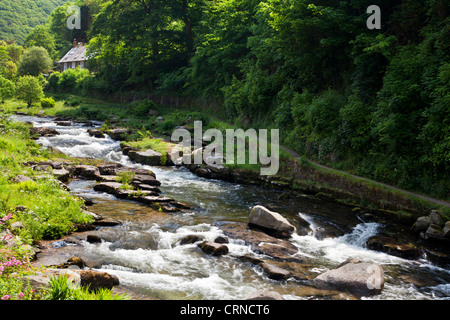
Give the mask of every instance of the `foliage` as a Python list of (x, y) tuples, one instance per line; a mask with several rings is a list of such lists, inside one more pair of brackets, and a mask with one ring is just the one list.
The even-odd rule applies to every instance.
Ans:
[(63, 4), (67, 0), (2, 0), (0, 3), (0, 40), (7, 40), (14, 39), (18, 44), (23, 44), (29, 32), (37, 25), (45, 23), (52, 10), (56, 8), (59, 5)]
[(19, 79), (16, 88), (16, 97), (26, 102), (29, 108), (35, 102), (39, 101), (43, 94), (43, 89), (41, 84), (37, 77), (30, 76), (24, 76)]
[(40, 101), (41, 107), (44, 109), (52, 108), (55, 107), (55, 102), (53, 98), (49, 97), (50, 98), (41, 98)]
[[(125, 0), (107, 1), (77, 0), (76, 4), (81, 6), (85, 23), (77, 34), (65, 27), (67, 3), (57, 8), (50, 16), (45, 28), (37, 28), (29, 38), (33, 39), (48, 32), (55, 40), (56, 50), (61, 55), (67, 51), (73, 39), (88, 42), (89, 67), (96, 72), (90, 75), (75, 71), (51, 74), (46, 90), (53, 92), (96, 95), (104, 97), (138, 94), (142, 97), (156, 94), (174, 97), (202, 97), (212, 114), (225, 115), (228, 123), (243, 127), (280, 128), (282, 143), (304, 156), (353, 173), (415, 191), (420, 191), (444, 198), (450, 194), (449, 145), (449, 19), (450, 5), (442, 0), (377, 1), (382, 13), (382, 29), (369, 31), (366, 24), (369, 0), (334, 1), (316, 0), (220, 0), (216, 1), (196, 0)], [(135, 102), (122, 109), (112, 103), (83, 105), (67, 112), (108, 121), (108, 115), (116, 112), (120, 119), (130, 119), (130, 126), (159, 133), (167, 133), (180, 125), (190, 125), (186, 118), (187, 110), (163, 114), (164, 105), (157, 108), (165, 120), (147, 116), (148, 110), (155, 107), (147, 102)], [(13, 62), (6, 43), (0, 49), (0, 72), (8, 79), (14, 79), (14, 67), (6, 62)]]
[(24, 53), (21, 57), (19, 65), (18, 71), (20, 75), (28, 75), (37, 76), (42, 73), (46, 72), (52, 68), (53, 64), (52, 60), (49, 55), (46, 49), (42, 47), (31, 47), (24, 51)]
[(8, 99), (13, 97), (15, 91), (15, 87), (14, 83), (9, 80), (4, 78), (5, 77), (0, 76), (0, 102), (4, 103), (5, 99)]
[(49, 56), (56, 59), (57, 57), (56, 47), (56, 43), (54, 37), (49, 31), (48, 27), (44, 25), (38, 25), (29, 33), (25, 40), (24, 45), (29, 48), (34, 47), (42, 47), (46, 49)]
[(50, 279), (50, 283), (51, 287), (46, 297), (47, 300), (126, 300), (129, 298), (124, 294), (114, 294), (111, 290), (107, 289), (100, 289), (93, 292), (89, 291), (89, 288), (80, 286), (74, 283), (64, 275), (59, 275)]
[(117, 181), (123, 184), (127, 184), (128, 185), (132, 182), (135, 177), (135, 173), (131, 171), (125, 171), (123, 172), (119, 172), (117, 175)]

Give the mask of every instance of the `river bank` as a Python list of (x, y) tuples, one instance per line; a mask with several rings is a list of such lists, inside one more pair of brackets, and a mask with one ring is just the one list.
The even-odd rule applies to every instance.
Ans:
[[(164, 196), (198, 205), (190, 210), (165, 213), (150, 207), (144, 214), (140, 205), (131, 205), (135, 201), (105, 198), (105, 192), (93, 192), (93, 187), (103, 182), (89, 168), (70, 170), (82, 180), (75, 179), (68, 183), (73, 193), (89, 195), (95, 204), (88, 211), (105, 214), (122, 222), (116, 226), (102, 227), (76, 234), (61, 248), (51, 248), (53, 258), (59, 256), (67, 260), (67, 254), (79, 254), (87, 261), (92, 260), (97, 261), (92, 265), (100, 271), (115, 274), (127, 289), (139, 278), (140, 286), (152, 288), (150, 296), (165, 299), (185, 297), (186, 292), (196, 292), (192, 297), (218, 298), (222, 296), (243, 299), (258, 288), (269, 286), (287, 298), (311, 297), (328, 299), (332, 297), (349, 298), (338, 293), (331, 294), (308, 283), (327, 269), (334, 269), (349, 257), (365, 255), (362, 260), (380, 262), (386, 274), (387, 287), (381, 297), (393, 294), (392, 288), (397, 288), (400, 277), (409, 285), (418, 279), (411, 276), (417, 260), (423, 264), (423, 256), (410, 260), (389, 255), (365, 249), (367, 241), (379, 232), (380, 222), (369, 222), (370, 216), (354, 211), (348, 206), (330, 205), (330, 213), (319, 219), (325, 210), (325, 201), (309, 195), (286, 194), (285, 190), (239, 185), (214, 179), (194, 178), (190, 172), (181, 168), (165, 166), (152, 167)], [(308, 261), (280, 261), (273, 258), (266, 262), (260, 258), (245, 235), (237, 229), (233, 232), (225, 222), (242, 223), (248, 222), (249, 207), (262, 200), (272, 209), (283, 213), (296, 226), (298, 231), (289, 242), (304, 253)], [(108, 167), (104, 161), (115, 160), (111, 164), (117, 167), (117, 162), (134, 167), (151, 169), (144, 165), (133, 165), (120, 147), (120, 143), (107, 137), (101, 139), (88, 135), (88, 128), (72, 122), (70, 126), (57, 125), (54, 118), (43, 122), (40, 126), (54, 128), (62, 134), (51, 137), (42, 137), (37, 141), (46, 146), (58, 147), (69, 155), (87, 155), (104, 160), (89, 160), (94, 167), (105, 172)], [(226, 231), (229, 236), (229, 253), (211, 260), (198, 246), (199, 241), (181, 245), (183, 239), (190, 235), (203, 236), (203, 239), (212, 243)], [(222, 287), (226, 283), (241, 282), (245, 273), (245, 283), (241, 284), (242, 293), (233, 293), (233, 289)], [(383, 227), (385, 233), (395, 229), (395, 235), (408, 232), (390, 223)], [(218, 287), (216, 292), (207, 294), (202, 278)], [(236, 270), (234, 275), (219, 276), (223, 267)], [(101, 239), (100, 243), (87, 242), (88, 234), (95, 234)], [(337, 248), (353, 238), (350, 243), (359, 243), (357, 248), (345, 247)], [(397, 274), (399, 261), (408, 272)], [(317, 255), (317, 248), (326, 256), (325, 261)], [(307, 221), (303, 217), (310, 221), (308, 229), (300, 228)], [(163, 284), (173, 289), (165, 291), (159, 286)], [(311, 211), (313, 202), (321, 209)], [(87, 189), (79, 187), (86, 183), (90, 184)], [(422, 278), (430, 279), (421, 270)], [(338, 257), (330, 258), (338, 252), (342, 254)], [(299, 216), (298, 211), (309, 213)], [(248, 202), (241, 201), (251, 195)], [(194, 273), (183, 271), (194, 269)], [(72, 241), (78, 237), (78, 244)], [(424, 281), (418, 286), (424, 288)], [(388, 265), (395, 261), (393, 267)]]

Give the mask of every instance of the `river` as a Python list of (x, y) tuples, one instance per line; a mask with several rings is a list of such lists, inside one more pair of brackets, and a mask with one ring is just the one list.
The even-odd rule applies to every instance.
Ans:
[[(108, 137), (100, 139), (89, 136), (86, 129), (93, 128), (79, 123), (74, 123), (70, 126), (58, 126), (52, 119), (27, 116), (14, 116), (15, 120), (32, 122), (34, 126), (45, 126), (57, 129), (61, 134), (54, 137), (42, 137), (37, 142), (45, 146), (54, 146), (71, 157), (89, 157), (152, 170), (161, 184), (162, 195), (194, 205), (192, 209), (182, 213), (169, 214), (160, 212), (131, 201), (119, 200), (110, 195), (93, 191), (96, 181), (75, 180), (69, 186), (73, 193), (92, 199), (95, 203), (88, 210), (121, 221), (122, 225), (96, 231), (103, 239), (102, 243), (93, 244), (83, 241), (82, 246), (68, 245), (58, 250), (69, 256), (77, 255), (85, 259), (95, 261), (98, 269), (115, 275), (119, 278), (121, 287), (137, 299), (242, 299), (259, 289), (267, 289), (279, 292), (286, 299), (331, 299), (331, 293), (311, 287), (309, 282), (291, 279), (281, 282), (268, 279), (260, 268), (239, 261), (236, 257), (243, 254), (260, 257), (241, 241), (230, 240), (228, 254), (219, 258), (208, 256), (201, 252), (195, 244), (178, 245), (179, 240), (190, 234), (201, 235), (211, 241), (223, 233), (218, 225), (227, 221), (247, 221), (251, 208), (259, 204), (281, 213), (291, 222), (301, 218), (311, 223), (311, 232), (305, 235), (294, 234), (290, 240), (309, 261), (312, 266), (308, 271), (313, 277), (334, 267), (348, 258), (356, 258), (362, 261), (377, 263), (383, 267), (385, 274), (385, 286), (381, 294), (370, 298), (383, 300), (390, 299), (450, 299), (450, 271), (432, 264), (424, 258), (413, 261), (366, 249), (365, 242), (372, 236), (388, 230), (393, 226), (372, 222), (365, 222), (349, 208), (303, 195), (290, 196), (287, 200), (282, 192), (257, 186), (249, 186), (198, 177), (182, 167), (150, 167), (134, 163), (126, 156), (121, 153), (119, 142)], [(420, 276), (433, 281), (430, 285), (419, 287), (405, 280), (411, 275)], [(99, 127), (101, 123), (94, 123), (92, 127)]]

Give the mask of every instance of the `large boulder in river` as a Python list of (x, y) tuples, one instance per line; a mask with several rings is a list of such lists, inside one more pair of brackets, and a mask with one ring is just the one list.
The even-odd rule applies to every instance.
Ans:
[(295, 227), (285, 218), (278, 213), (272, 211), (262, 206), (258, 205), (252, 208), (249, 218), (249, 226), (258, 228), (268, 232), (268, 233), (278, 237), (288, 237), (295, 231)]
[(264, 232), (248, 228), (247, 224), (239, 222), (228, 222), (219, 224), (219, 228), (223, 231), (224, 235), (232, 239), (242, 240), (246, 245), (250, 245), (253, 251), (268, 256), (277, 260), (303, 262), (305, 258), (298, 255), (298, 248), (288, 240), (276, 238), (265, 233)]
[(358, 297), (375, 295), (381, 293), (384, 286), (384, 272), (380, 265), (368, 263), (347, 263), (337, 268), (330, 270), (316, 277), (313, 281), (319, 288), (333, 289), (341, 291), (345, 291)]

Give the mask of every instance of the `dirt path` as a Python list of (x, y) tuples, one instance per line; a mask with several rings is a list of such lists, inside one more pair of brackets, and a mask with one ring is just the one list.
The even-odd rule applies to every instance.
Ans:
[[(445, 206), (450, 208), (450, 202), (444, 200), (438, 199), (425, 195), (405, 190), (383, 183), (379, 182), (366, 178), (354, 175), (347, 172), (331, 168), (308, 159), (309, 162), (316, 166), (326, 170), (331, 170), (350, 176), (354, 178), (384, 187), (397, 191), (401, 192), (408, 195), (423, 199), (427, 201), (438, 205)], [(280, 148), (287, 152), (296, 159), (300, 159), (300, 155), (294, 151), (283, 146), (280, 146)]]

